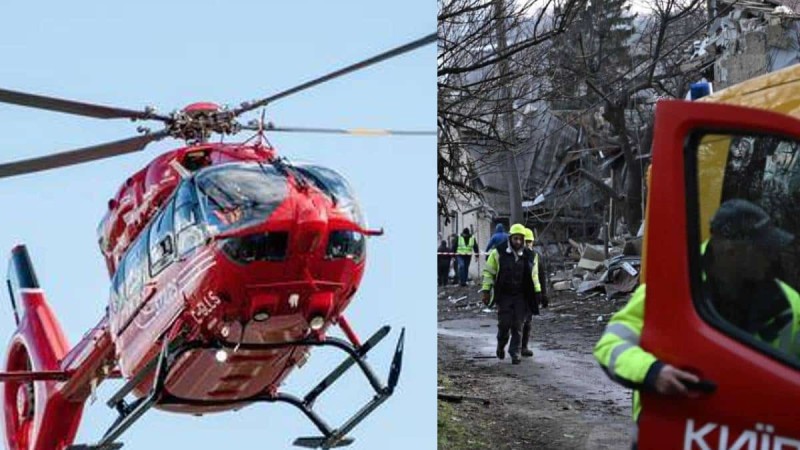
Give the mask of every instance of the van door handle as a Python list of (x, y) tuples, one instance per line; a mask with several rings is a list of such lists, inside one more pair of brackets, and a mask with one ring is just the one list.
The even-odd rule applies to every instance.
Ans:
[(690, 390), (695, 391), (711, 394), (715, 392), (717, 388), (717, 384), (711, 380), (705, 379), (707, 380), (701, 380), (697, 382), (682, 381), (685, 387)]

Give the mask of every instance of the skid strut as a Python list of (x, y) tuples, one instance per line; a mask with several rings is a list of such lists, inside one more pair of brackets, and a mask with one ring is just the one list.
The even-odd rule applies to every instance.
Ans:
[[(387, 384), (383, 385), (365, 360), (367, 353), (379, 343), (391, 331), (388, 325), (380, 329), (363, 344), (357, 347), (342, 339), (330, 337), (319, 340), (309, 339), (279, 343), (256, 344), (225, 342), (181, 342), (165, 343), (158, 357), (146, 366), (117, 392), (107, 404), (117, 410), (119, 416), (99, 441), (91, 445), (83, 444), (69, 446), (66, 450), (117, 450), (123, 445), (115, 440), (155, 404), (168, 405), (216, 406), (262, 402), (267, 403), (286, 403), (299, 409), (321, 432), (322, 436), (297, 438), (293, 444), (301, 447), (326, 449), (345, 446), (354, 442), (347, 434), (392, 395), (399, 379), (402, 363), (405, 329), (401, 331), (389, 372)], [(203, 400), (177, 397), (165, 390), (164, 385), (173, 362), (186, 352), (194, 350), (211, 349), (270, 350), (280, 348), (309, 346), (332, 347), (347, 353), (347, 358), (302, 398), (284, 393), (263, 393), (247, 398), (235, 400)], [(312, 409), (316, 399), (354, 365), (358, 366), (375, 392), (374, 397), (338, 428), (332, 428)], [(155, 367), (155, 375), (153, 385), (148, 395), (129, 404), (124, 399)]]
[[(158, 357), (154, 360), (156, 364), (150, 363), (117, 393), (112, 399), (117, 399), (113, 406), (120, 415), (96, 444), (82, 444), (69, 446), (66, 450), (116, 450), (122, 447), (122, 443), (114, 441), (157, 402), (164, 391), (164, 383), (168, 374), (170, 359), (169, 344), (166, 340)], [(141, 381), (154, 366), (155, 366), (156, 371), (151, 389), (147, 396), (141, 398), (130, 404), (124, 401), (124, 396), (136, 386), (130, 384), (135, 380)]]

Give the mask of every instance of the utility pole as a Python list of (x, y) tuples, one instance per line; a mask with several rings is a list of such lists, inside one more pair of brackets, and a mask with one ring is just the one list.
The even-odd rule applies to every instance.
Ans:
[[(510, 83), (507, 77), (508, 73), (508, 63), (507, 58), (502, 58), (499, 62), (500, 75), (503, 85), (502, 92), (501, 113), (505, 116), (502, 137), (504, 141), (503, 149), (506, 154), (506, 167), (509, 196), (509, 202), (510, 224), (521, 223), (523, 219), (522, 208), (522, 197), (519, 173), (514, 152), (515, 140), (512, 91)], [(504, 0), (494, 0), (497, 41), (497, 50), (499, 54), (505, 53), (507, 45), (506, 38), (506, 20)]]

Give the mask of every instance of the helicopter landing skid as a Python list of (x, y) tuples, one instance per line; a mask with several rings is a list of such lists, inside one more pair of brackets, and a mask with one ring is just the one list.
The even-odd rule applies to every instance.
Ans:
[[(328, 337), (318, 341), (310, 339), (280, 343), (255, 344), (224, 342), (213, 343), (195, 342), (178, 343), (172, 350), (166, 342), (157, 360), (156, 373), (150, 394), (128, 405), (122, 398), (132, 389), (126, 384), (114, 398), (119, 400), (113, 405), (120, 415), (96, 445), (71, 445), (65, 450), (117, 450), (123, 445), (114, 441), (144, 413), (156, 404), (214, 406), (261, 402), (270, 403), (287, 403), (299, 409), (323, 434), (318, 437), (301, 437), (294, 440), (294, 445), (307, 448), (320, 448), (327, 449), (346, 446), (355, 441), (346, 435), (393, 394), (401, 372), (405, 330), (401, 331), (391, 365), (387, 382), (384, 387), (365, 360), (366, 354), (390, 332), (390, 326), (383, 326), (359, 348), (340, 338)], [(263, 393), (247, 398), (235, 400), (203, 400), (177, 397), (163, 389), (172, 362), (187, 351), (202, 349), (214, 349), (269, 350), (280, 348), (306, 346), (332, 347), (344, 351), (348, 357), (302, 398), (283, 393)], [(358, 365), (374, 390), (376, 395), (340, 427), (336, 429), (330, 427), (313, 409), (314, 402), (326, 389), (332, 385), (353, 365)], [(142, 370), (152, 370), (152, 364)]]
[[(119, 450), (124, 444), (114, 441), (145, 413), (157, 403), (164, 391), (164, 384), (169, 371), (170, 361), (174, 361), (171, 355), (169, 342), (165, 340), (159, 355), (155, 360), (156, 369), (152, 387), (148, 395), (137, 400), (130, 404), (124, 401), (124, 393), (119, 401), (114, 405), (120, 415), (96, 444), (81, 444), (68, 446), (65, 450)], [(122, 387), (121, 392), (129, 393), (129, 383)], [(152, 369), (152, 365), (148, 365), (141, 372), (148, 372)], [(144, 378), (145, 373), (136, 375), (135, 379)]]

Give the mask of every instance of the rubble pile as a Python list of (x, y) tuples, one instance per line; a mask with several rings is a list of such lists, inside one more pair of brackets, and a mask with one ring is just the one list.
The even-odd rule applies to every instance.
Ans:
[(714, 80), (716, 89), (727, 87), (756, 76), (775, 71), (800, 62), (800, 16), (791, 7), (793, 2), (770, 0), (718, 0), (718, 8), (722, 14), (714, 20), (708, 30), (707, 36), (702, 40), (694, 42), (690, 50), (692, 58), (682, 67), (683, 71), (704, 67), (714, 62)]
[[(567, 253), (567, 259), (573, 260), (560, 263), (562, 269), (551, 272), (549, 281), (552, 291), (573, 290), (580, 297), (587, 298), (599, 295), (603, 295), (610, 299), (631, 293), (639, 283), (639, 275), (641, 260), (642, 237), (626, 239), (614, 239), (606, 249), (603, 245), (596, 245), (580, 243), (570, 240), (572, 252)], [(551, 268), (559, 265), (555, 260)]]

